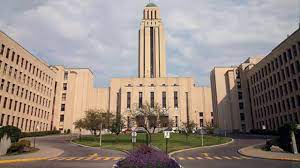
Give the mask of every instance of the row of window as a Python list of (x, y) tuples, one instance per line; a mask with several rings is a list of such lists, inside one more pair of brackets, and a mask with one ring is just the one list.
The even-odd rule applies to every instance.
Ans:
[[(21, 130), (28, 131), (45, 131), (49, 129), (48, 126), (48, 124), (46, 123), (41, 122), (27, 119), (19, 117), (9, 115), (1, 114), (0, 125), (1, 126), (6, 126), (8, 125), (15, 126), (21, 129)], [(37, 125), (39, 128), (39, 130), (37, 130)], [(6, 117), (6, 122), (5, 120)]]
[(255, 117), (258, 119), (262, 117), (267, 117), (271, 115), (271, 114), (275, 114), (290, 111), (288, 110), (295, 109), (297, 105), (298, 109), (300, 106), (300, 96), (298, 95), (297, 94), (296, 99), (293, 97), (292, 97), (285, 100), (279, 101), (276, 103), (271, 104), (263, 107), (257, 108), (254, 110), (255, 114)]
[(253, 96), (254, 98), (254, 105), (257, 106), (263, 105), (268, 102), (277, 99), (282, 98), (287, 95), (290, 94), (292, 94), (299, 89), (296, 79), (294, 79), (293, 82), (291, 81), (288, 82), (275, 88), (270, 88), (270, 89), (265, 91), (258, 95)]
[(40, 79), (41, 80), (48, 83), (48, 84), (52, 85), (53, 81), (53, 78), (52, 78), (44, 72), (38, 68), (33, 64), (26, 60), (22, 57), (21, 56), (16, 54), (15, 51), (11, 51), (11, 49), (9, 48), (6, 49), (6, 53), (4, 53), (5, 49), (5, 45), (3, 43), (1, 46), (0, 52), (0, 56), (4, 56), (5, 54), (5, 58), (13, 63), (14, 63), (18, 66), (20, 63), (20, 67), (24, 69), (23, 70), (27, 71), (33, 75), (34, 75)]
[(45, 107), (49, 108), (50, 107), (50, 103), (51, 101), (46, 98), (43, 97), (37, 94), (19, 86), (15, 84), (8, 81), (6, 81), (3, 79), (1, 79), (0, 87), (0, 91), (4, 90), (5, 91), (10, 94), (13, 95), (19, 96), (20, 98), (24, 98), (24, 99)]
[(49, 119), (49, 112), (48, 112), (44, 110), (30, 105), (22, 102), (20, 102), (16, 100), (10, 99), (6, 97), (2, 97), (0, 94), (0, 107), (2, 104), (3, 109), (11, 110), (17, 112), (21, 113), (22, 112), (32, 116), (38, 117), (44, 119)]
[[(154, 92), (150, 92), (150, 107), (153, 108), (155, 107), (155, 94)], [(166, 92), (162, 92), (162, 108), (167, 108), (167, 99), (166, 101), (167, 96)], [(176, 91), (174, 91), (174, 108), (178, 108), (178, 92)], [(130, 109), (131, 107), (131, 92), (127, 92), (127, 109)], [(142, 108), (143, 104), (143, 92), (139, 92), (139, 108)]]
[[(281, 73), (279, 72), (278, 71), (276, 76), (276, 73), (275, 73), (268, 78), (267, 78), (256, 84), (254, 84), (252, 85), (254, 89), (254, 90), (253, 94), (257, 94), (260, 93), (268, 88), (269, 88), (275, 85), (280, 85), (278, 84), (282, 81), (285, 81), (286, 79), (285, 74), (283, 69), (282, 68)], [(299, 65), (299, 69), (297, 69), (297, 72), (299, 75), (300, 71), (300, 63)], [(290, 77), (292, 76), (287, 76)], [(289, 74), (288, 72), (287, 74)], [(294, 72), (293, 74), (295, 74)]]
[[(136, 86), (140, 87), (144, 87), (147, 85), (142, 84), (140, 84)], [(163, 84), (161, 85), (157, 85), (158, 86), (163, 86), (164, 87), (169, 86), (167, 84)], [(126, 87), (133, 87), (133, 85), (131, 84), (127, 84)], [(149, 87), (156, 87), (156, 84), (155, 86), (154, 84), (150, 84)], [(178, 84), (174, 84), (171, 86), (180, 86)]]
[(256, 124), (256, 128), (258, 129), (262, 129), (262, 126), (265, 125), (266, 127), (266, 129), (271, 129), (275, 130), (280, 127), (286, 123), (290, 123), (292, 122), (299, 123), (299, 119), (297, 113), (292, 113), (294, 114), (287, 114), (282, 116), (278, 116), (261, 121), (257, 121)]
[[(43, 94), (45, 94), (51, 97), (52, 89), (34, 79), (22, 72), (18, 72), (18, 70), (13, 68), (14, 67), (10, 66), (9, 69), (8, 68), (8, 64), (4, 63), (4, 65), (0, 59), (0, 73), (3, 65), (3, 71), (2, 71), (4, 75), (8, 73), (8, 76), (12, 77), (19, 82), (23, 82), (23, 84), (25, 84), (29, 87), (30, 87)], [(7, 72), (7, 68), (9, 70)]]
[[(251, 82), (252, 84), (258, 81), (259, 81), (266, 76), (267, 76), (273, 72), (280, 67), (282, 67), (287, 64), (290, 60), (292, 60), (298, 56), (300, 52), (300, 42), (298, 42), (297, 45), (295, 44), (290, 48), (289, 48), (281, 54), (279, 55), (274, 59), (268, 63), (262, 68), (257, 71), (252, 77), (251, 75)], [(297, 69), (299, 65), (299, 61), (297, 66), (296, 64)], [(293, 67), (292, 64), (289, 66)], [(288, 68), (288, 66), (285, 67)], [(292, 72), (292, 67), (291, 70)], [(287, 74), (288, 76), (288, 73)]]

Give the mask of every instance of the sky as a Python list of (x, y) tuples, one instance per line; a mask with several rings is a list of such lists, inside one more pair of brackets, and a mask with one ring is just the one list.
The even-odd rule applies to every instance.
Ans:
[[(95, 87), (107, 87), (111, 78), (118, 77), (132, 77), (137, 76), (138, 46), (138, 31), (142, 17), (144, 7), (149, 0), (25, 0), (1, 0), (0, 21), (0, 29), (22, 45), (34, 55), (52, 65), (63, 65), (67, 67), (75, 67), (90, 68), (95, 75)], [(260, 55), (265, 56), (282, 41), (299, 27), (299, 0), (174, 0), (151, 0), (160, 7), (162, 20), (166, 33), (167, 57), (167, 73), (169, 77), (180, 76), (189, 76), (195, 78), (199, 86), (210, 86), (209, 74), (213, 67), (238, 65), (249, 57)]]

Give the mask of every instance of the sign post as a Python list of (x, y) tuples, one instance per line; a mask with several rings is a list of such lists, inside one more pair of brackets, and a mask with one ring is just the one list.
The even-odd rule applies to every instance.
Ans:
[(203, 136), (203, 127), (200, 127), (201, 138), (201, 142), (202, 146), (204, 145)]
[(134, 152), (134, 147), (136, 142), (137, 132), (133, 131), (131, 134), (132, 136), (132, 140), (133, 150)]
[[(36, 140), (36, 136), (34, 136), (34, 147), (35, 149)], [(37, 125), (35, 129), (37, 131), (39, 131), (39, 126)]]
[(164, 131), (164, 137), (166, 140), (166, 154), (168, 154), (168, 140), (170, 137), (170, 132), (172, 131)]

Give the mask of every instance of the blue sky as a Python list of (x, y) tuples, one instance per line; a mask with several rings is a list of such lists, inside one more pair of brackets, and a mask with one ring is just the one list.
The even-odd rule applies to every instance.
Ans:
[[(142, 11), (148, 0), (37, 0), (1, 0), (2, 7), (0, 11), (0, 29), (13, 38), (35, 55), (52, 65), (64, 65), (68, 67), (88, 67), (95, 73), (95, 83), (96, 87), (108, 86), (110, 78), (117, 77), (137, 76), (138, 31), (142, 15)], [(259, 55), (266, 55), (278, 44), (298, 28), (299, 5), (298, 0), (252, 0), (246, 1), (238, 0), (151, 0), (160, 6), (162, 18), (167, 35), (167, 70), (169, 76), (193, 76), (199, 85), (209, 85), (209, 73), (214, 66), (224, 66), (237, 65), (249, 57)]]

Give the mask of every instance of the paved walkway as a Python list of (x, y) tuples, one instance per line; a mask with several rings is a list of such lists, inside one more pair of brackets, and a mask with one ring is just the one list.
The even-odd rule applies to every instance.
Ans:
[(278, 160), (296, 161), (299, 161), (300, 163), (300, 154), (295, 154), (279, 152), (273, 152), (265, 151), (261, 150), (261, 146), (264, 144), (257, 144), (247, 147), (243, 148), (237, 151), (240, 153), (240, 154), (251, 157), (267, 159)]
[[(0, 159), (0, 163), (3, 163), (14, 160), (17, 161), (24, 161), (39, 160), (43, 160), (49, 158), (56, 157), (62, 154), (63, 154), (64, 151), (60, 149), (51, 147), (43, 143), (40, 143), (36, 144), (36, 146), (39, 150), (35, 152), (31, 153), (26, 153), (18, 155), (5, 156), (1, 156)], [(32, 138), (26, 138), (32, 142), (33, 144), (33, 142)]]

